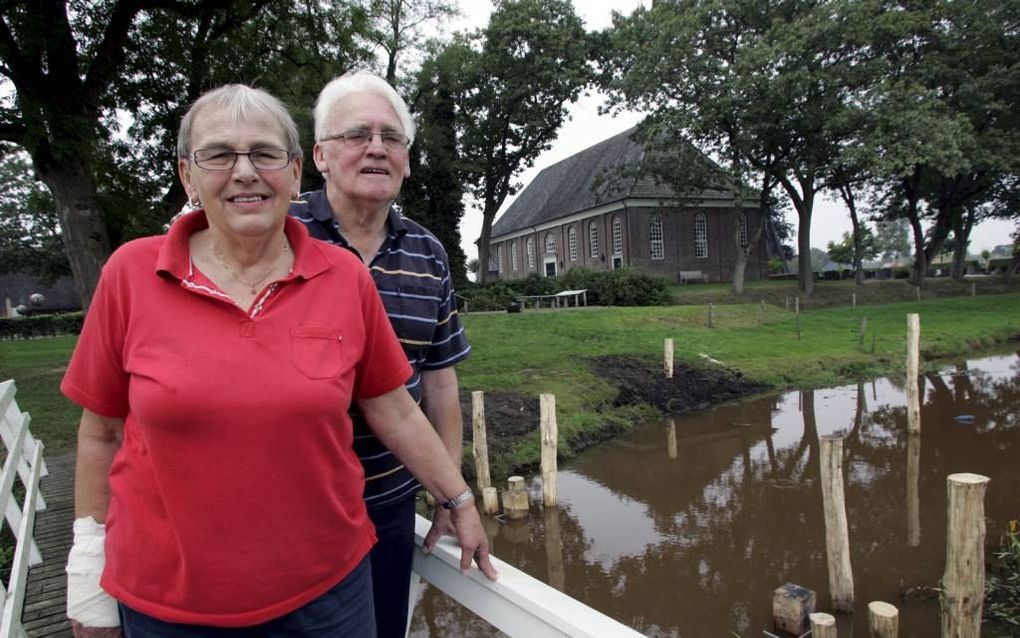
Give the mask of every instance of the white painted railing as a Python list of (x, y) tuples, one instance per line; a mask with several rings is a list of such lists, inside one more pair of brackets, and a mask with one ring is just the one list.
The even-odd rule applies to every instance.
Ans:
[[(42, 562), (42, 558), (33, 536), (35, 513), (47, 507), (39, 489), (40, 478), (48, 473), (43, 458), (43, 445), (32, 436), (29, 430), (30, 416), (19, 409), (14, 398), (16, 388), (13, 380), (0, 382), (0, 434), (6, 447), (6, 457), (0, 477), (0, 506), (16, 540), (9, 582), (6, 587), (0, 582), (0, 638), (20, 638), (27, 635), (21, 625), (21, 617), (24, 601), (28, 566)], [(15, 477), (19, 476), (25, 488), (24, 503), (20, 506), (12, 496)]]
[(452, 538), (442, 538), (432, 554), (425, 554), (420, 547), (431, 525), (430, 521), (421, 516), (417, 516), (415, 533), (418, 546), (414, 556), (414, 571), (422, 578), (512, 638), (518, 637), (535, 638), (553, 637), (620, 638), (641, 637), (640, 633), (494, 557), (492, 561), (499, 573), (499, 580), (491, 583), (479, 570), (472, 568), (466, 576), (460, 573), (460, 549)]

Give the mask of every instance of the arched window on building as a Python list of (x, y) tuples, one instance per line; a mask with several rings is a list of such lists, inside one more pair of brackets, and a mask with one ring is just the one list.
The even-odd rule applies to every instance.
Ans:
[(527, 266), (528, 270), (535, 270), (535, 245), (533, 237), (528, 237), (526, 244), (527, 262)]
[(612, 220), (612, 253), (614, 256), (623, 254), (622, 222), (619, 216), (614, 216)]
[(664, 251), (663, 225), (661, 215), (655, 214), (650, 217), (649, 227), (650, 255), (652, 260), (664, 260), (665, 256)]
[(568, 227), (567, 235), (568, 245), (568, 256), (570, 261), (576, 261), (578, 256), (577, 247), (577, 235), (576, 228), (572, 225)]
[(695, 249), (695, 259), (708, 259), (707, 219), (703, 213), (698, 213), (695, 217), (694, 229)]
[(516, 241), (511, 243), (511, 268), (515, 273), (518, 269), (518, 246)]
[(598, 259), (599, 255), (599, 239), (598, 226), (596, 222), (592, 221), (589, 225), (590, 258), (594, 259)]
[(556, 254), (557, 252), (555, 235), (552, 232), (548, 232), (545, 236), (545, 252), (549, 254)]
[(739, 217), (739, 239), (741, 247), (747, 247), (748, 243), (748, 225), (746, 213), (741, 213)]

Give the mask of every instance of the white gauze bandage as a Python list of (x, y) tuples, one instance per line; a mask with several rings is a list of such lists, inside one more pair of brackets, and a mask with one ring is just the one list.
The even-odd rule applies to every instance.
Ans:
[(74, 540), (68, 558), (66, 572), (68, 576), (67, 591), (67, 616), (87, 627), (116, 627), (120, 625), (117, 601), (102, 589), (100, 581), (105, 562), (105, 525), (97, 522), (92, 516), (76, 519), (73, 524)]

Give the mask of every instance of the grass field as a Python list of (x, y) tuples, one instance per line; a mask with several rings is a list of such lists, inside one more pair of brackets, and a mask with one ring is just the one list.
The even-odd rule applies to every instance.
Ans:
[[(900, 281), (857, 288), (859, 307), (849, 307), (849, 295), (856, 290), (843, 282), (820, 282), (811, 301), (816, 306), (826, 306), (822, 298), (846, 300), (846, 305), (816, 308), (809, 304), (800, 316), (800, 338), (795, 312), (785, 310), (785, 297), (796, 292), (789, 282), (767, 282), (748, 291), (754, 303), (724, 303), (733, 299), (722, 286), (686, 286), (679, 293), (714, 297), (714, 327), (707, 327), (707, 303), (650, 308), (582, 308), (577, 310), (528, 310), (520, 314), (480, 313), (463, 317), (474, 354), (458, 367), (462, 390), (505, 391), (537, 396), (541, 391), (556, 395), (562, 437), (567, 441), (608, 426), (618, 427), (648, 415), (648, 411), (609, 407), (616, 390), (591, 371), (588, 360), (602, 355), (635, 355), (661, 362), (664, 338), (674, 338), (677, 361), (696, 366), (710, 365), (702, 354), (773, 387), (820, 387), (903, 371), (907, 313), (919, 313), (922, 327), (922, 359), (930, 360), (964, 353), (1020, 337), (1020, 293), (937, 296), (935, 299), (870, 305), (869, 299), (897, 297), (905, 287), (908, 298), (913, 290)], [(49, 455), (73, 450), (79, 409), (59, 394), (58, 385), (74, 343), (74, 337), (0, 342), (0, 379), (15, 378), (19, 405), (33, 415), (32, 432), (46, 443)], [(530, 447), (516, 452), (511, 464), (524, 463), (534, 451)], [(763, 310), (757, 300), (771, 293), (774, 303)], [(861, 336), (862, 319), (866, 319), (866, 332)]]

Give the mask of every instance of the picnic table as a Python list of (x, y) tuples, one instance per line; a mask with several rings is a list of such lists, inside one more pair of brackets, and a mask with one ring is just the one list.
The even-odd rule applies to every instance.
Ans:
[(534, 308), (539, 310), (543, 301), (548, 301), (550, 308), (570, 307), (570, 299), (573, 299), (574, 306), (587, 305), (587, 299), (586, 297), (587, 289), (580, 289), (578, 290), (567, 290), (552, 294), (519, 296), (517, 300), (521, 302), (522, 308), (526, 308), (529, 301), (534, 302)]

